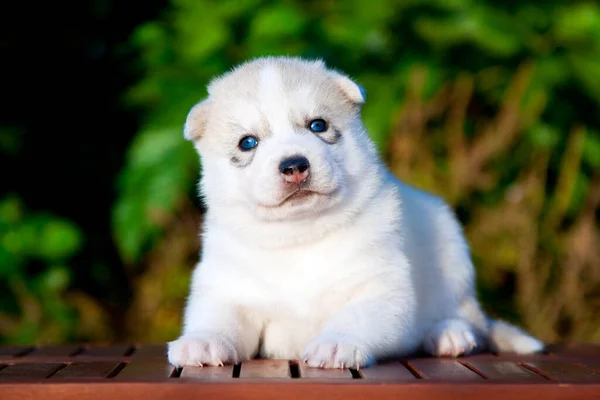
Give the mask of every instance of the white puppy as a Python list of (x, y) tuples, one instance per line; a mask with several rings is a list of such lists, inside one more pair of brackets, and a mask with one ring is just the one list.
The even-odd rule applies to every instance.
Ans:
[(304, 360), (309, 366), (331, 368), (360, 368), (381, 359), (409, 354), (421, 348), (435, 356), (457, 356), (486, 347), (495, 351), (534, 352), (543, 349), (543, 344), (512, 325), (488, 319), (479, 307), (474, 289), (474, 271), (467, 244), (452, 212), (442, 200), (401, 183), (390, 174), (381, 161), (361, 122), (360, 110), (365, 98), (360, 87), (343, 74), (327, 69), (322, 62), (272, 57), (253, 60), (214, 80), (208, 87), (209, 97), (192, 108), (185, 125), (185, 138), (193, 140), (203, 163), (201, 187), (208, 210), (205, 218), (202, 259), (194, 270), (182, 336), (169, 344), (168, 358), (173, 365), (219, 365), (238, 362), (256, 356)]

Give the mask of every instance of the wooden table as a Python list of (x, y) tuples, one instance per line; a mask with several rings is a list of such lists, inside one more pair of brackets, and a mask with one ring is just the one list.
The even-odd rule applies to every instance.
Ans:
[(600, 399), (600, 345), (567, 345), (551, 347), (548, 354), (527, 356), (483, 354), (457, 359), (438, 359), (416, 356), (359, 370), (327, 370), (306, 368), (303, 364), (286, 360), (252, 360), (233, 366), (176, 369), (166, 363), (165, 345), (134, 345), (88, 346), (65, 345), (54, 347), (0, 347), (0, 399), (92, 399), (113, 400), (123, 398), (133, 400), (206, 398), (233, 399), (341, 399), (348, 400), (360, 398), (378, 399), (454, 399), (479, 398), (487, 400), (500, 399)]

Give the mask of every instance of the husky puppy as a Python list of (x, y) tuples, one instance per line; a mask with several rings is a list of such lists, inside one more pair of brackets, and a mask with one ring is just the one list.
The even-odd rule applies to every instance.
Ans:
[(322, 62), (283, 57), (268, 57), (250, 61), (212, 81), (208, 87), (209, 97), (192, 108), (186, 120), (183, 135), (194, 143), (204, 165), (200, 187), (207, 206), (201, 260), (194, 270), (181, 338), (169, 343), (168, 358), (173, 365), (222, 365), (248, 359), (258, 354), (270, 358), (299, 359), (316, 368), (360, 368), (382, 359), (409, 354), (421, 348), (435, 356), (459, 356), (484, 348), (499, 351), (526, 353), (541, 351), (544, 344), (514, 326), (487, 318), (478, 304), (474, 287), (474, 271), (467, 244), (452, 210), (440, 199), (399, 182), (384, 166), (361, 121), (360, 109), (365, 100), (364, 90), (344, 74), (327, 68)]

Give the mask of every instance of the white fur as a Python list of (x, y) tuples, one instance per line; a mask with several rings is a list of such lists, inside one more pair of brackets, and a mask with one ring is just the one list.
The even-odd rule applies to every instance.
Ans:
[[(205, 220), (202, 257), (193, 274), (182, 336), (169, 345), (169, 361), (176, 365), (218, 365), (237, 362), (260, 354), (267, 357), (305, 360), (309, 366), (335, 368), (367, 366), (379, 359), (409, 354), (421, 347), (433, 355), (457, 356), (488, 346), (497, 351), (533, 352), (543, 348), (540, 342), (508, 324), (488, 320), (479, 307), (474, 290), (474, 271), (462, 230), (448, 206), (440, 199), (399, 182), (384, 167), (360, 120), (363, 93), (349, 78), (326, 69), (323, 63), (289, 58), (263, 58), (245, 64), (210, 83), (209, 98), (192, 109), (186, 124), (186, 136), (194, 140), (203, 162), (202, 192), (208, 208)], [(310, 179), (307, 188), (318, 194), (296, 200), (284, 200), (291, 192), (277, 169), (282, 159), (301, 154), (310, 160)], [(338, 141), (329, 143), (307, 129), (307, 121), (321, 117), (342, 134)], [(250, 133), (259, 139), (259, 146), (247, 153), (236, 148), (240, 138)]]

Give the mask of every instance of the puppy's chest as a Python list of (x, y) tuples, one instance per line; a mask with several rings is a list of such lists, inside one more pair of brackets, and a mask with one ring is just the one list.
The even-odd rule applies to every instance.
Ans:
[(287, 315), (302, 318), (309, 315), (314, 315), (316, 310), (323, 307), (323, 303), (335, 306), (335, 298), (342, 298), (347, 296), (350, 275), (345, 270), (339, 257), (329, 257), (307, 251), (303, 253), (299, 252), (264, 254), (260, 254), (255, 257), (247, 257), (243, 260), (237, 260), (244, 263), (243, 272), (236, 276), (239, 298), (243, 306), (251, 308), (267, 317)]
[(253, 284), (253, 292), (255, 299), (254, 306), (261, 308), (266, 312), (272, 312), (278, 314), (285, 311), (300, 315), (314, 313), (314, 306), (327, 300), (331, 296), (344, 290), (344, 275), (339, 273), (335, 267), (330, 269), (320, 260), (301, 262), (288, 260), (284, 263), (280, 263), (276, 268), (257, 268), (252, 276)]

